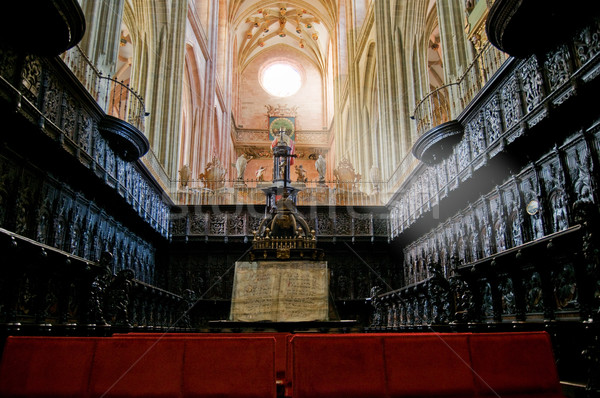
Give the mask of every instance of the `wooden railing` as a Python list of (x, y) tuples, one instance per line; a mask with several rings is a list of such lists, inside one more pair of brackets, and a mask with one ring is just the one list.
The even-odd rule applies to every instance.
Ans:
[(487, 42), (468, 67), (465, 72), (457, 81), (435, 89), (418, 102), (413, 113), (417, 126), (418, 136), (443, 123), (455, 119), (475, 97), (491, 77), (500, 67), (508, 57)]
[(128, 84), (123, 81), (120, 81), (110, 76), (104, 76), (93, 64), (77, 45), (60, 56), (107, 115), (113, 116), (127, 122), (137, 128), (139, 131), (144, 132), (144, 118), (149, 115), (146, 112), (143, 98)]
[(431, 92), (417, 104), (414, 113), (414, 117), (417, 124), (417, 129), (419, 136), (425, 132), (452, 119), (453, 112), (460, 100), (457, 94), (460, 87), (458, 83), (452, 83), (438, 88)]
[(106, 251), (99, 262), (87, 260), (0, 228), (0, 249), (2, 253), (4, 271), (0, 280), (0, 333), (19, 334), (23, 333), (100, 334), (131, 330), (188, 330), (194, 322), (190, 317), (189, 311), (192, 305), (193, 293), (186, 292), (183, 297), (135, 279), (133, 269), (115, 269), (112, 255)]

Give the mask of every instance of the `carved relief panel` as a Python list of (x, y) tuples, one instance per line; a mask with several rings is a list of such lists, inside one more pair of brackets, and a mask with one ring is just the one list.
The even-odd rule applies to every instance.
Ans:
[(557, 311), (575, 310), (578, 305), (577, 300), (578, 290), (575, 273), (573, 265), (566, 263), (557, 270), (552, 272), (552, 281)]
[(516, 179), (512, 178), (507, 184), (504, 184), (501, 191), (502, 201), (504, 205), (504, 209), (503, 216), (506, 229), (505, 235), (507, 248), (518, 246), (523, 243), (522, 236), (522, 223), (523, 225), (522, 209), (523, 209)]
[(48, 120), (52, 121), (54, 124), (59, 125), (60, 115), (62, 100), (62, 92), (64, 92), (63, 88), (61, 87), (59, 83), (53, 75), (49, 75), (47, 79), (47, 83), (46, 89), (44, 93), (44, 114)]
[(575, 38), (574, 45), (575, 43), (575, 51), (578, 62), (581, 66), (591, 59), (596, 54), (600, 51), (600, 25), (596, 22), (593, 26), (584, 28)]
[(522, 66), (520, 73), (522, 87), (525, 100), (525, 104), (527, 112), (531, 111), (538, 105), (539, 105), (544, 95), (543, 88), (543, 80), (539, 70), (539, 66), (536, 57), (532, 56)]
[(91, 116), (84, 112), (81, 112), (80, 117), (77, 141), (77, 143), (79, 146), (85, 153), (90, 154), (92, 153), (92, 140), (93, 130), (94, 124)]
[(73, 97), (67, 93), (63, 93), (62, 116), (62, 125), (61, 127), (68, 137), (72, 140), (76, 140), (77, 130), (78, 108)]
[(502, 114), (504, 119), (504, 123), (507, 129), (509, 129), (519, 122), (522, 115), (520, 94), (518, 82), (516, 76), (509, 79), (501, 89), (502, 107)]
[(487, 140), (488, 144), (490, 144), (497, 140), (503, 132), (502, 120), (500, 106), (500, 102), (497, 96), (498, 95), (494, 95), (490, 101), (484, 106), (484, 111), (483, 118), (485, 122), (485, 127)]
[(461, 171), (466, 170), (469, 165), (471, 161), (470, 151), (469, 144), (469, 139), (466, 135), (461, 142), (457, 145), (458, 170)]
[[(466, 123), (465, 130), (465, 136), (470, 142), (471, 154), (473, 159), (474, 159), (481, 154), (484, 153), (487, 146), (486, 141), (485, 134), (483, 126), (482, 113), (477, 112), (473, 118)], [(486, 120), (486, 124), (489, 122)], [(462, 166), (463, 168), (466, 166)], [(487, 117), (487, 111), (486, 114)]]
[(106, 166), (106, 156), (107, 144), (101, 135), (97, 128), (94, 128), (94, 158), (98, 166), (100, 166), (103, 170)]
[(39, 106), (39, 100), (42, 84), (42, 64), (40, 59), (35, 56), (29, 55), (25, 57), (22, 73), (22, 78), (23, 92), (26, 98), (35, 106)]
[(513, 314), (516, 312), (515, 297), (513, 282), (511, 278), (507, 275), (501, 275), (499, 282), (499, 290), (501, 297), (502, 314), (507, 315)]
[[(437, 183), (438, 189), (433, 192), (438, 192), (438, 190), (442, 190), (446, 185), (448, 181), (446, 163), (446, 159), (435, 166), (435, 170), (434, 171), (435, 175), (437, 178)], [(440, 198), (444, 195), (440, 194)]]
[(544, 62), (544, 71), (546, 76), (546, 80), (550, 90), (554, 90), (564, 83), (569, 80), (571, 71), (570, 61), (570, 55), (567, 47), (563, 45), (552, 51), (546, 54), (546, 58)]
[(527, 313), (536, 313), (543, 312), (544, 308), (542, 289), (542, 281), (541, 276), (538, 272), (534, 271), (530, 271), (524, 278), (525, 286), (525, 292), (526, 296), (525, 301), (526, 308), (525, 309)]
[(585, 142), (580, 142), (566, 149), (565, 154), (565, 158), (573, 201), (578, 201), (595, 202), (593, 195), (593, 165), (592, 160)]
[(494, 312), (492, 288), (492, 284), (487, 280), (482, 280), (480, 285), (481, 307), (481, 313), (482, 317), (490, 319), (494, 317)]
[(563, 172), (558, 158), (555, 154), (552, 158), (541, 165), (541, 174), (543, 182), (544, 192), (547, 205), (547, 215), (546, 219), (550, 224), (552, 232), (557, 232), (566, 229), (568, 226), (567, 194), (565, 188), (565, 182)]

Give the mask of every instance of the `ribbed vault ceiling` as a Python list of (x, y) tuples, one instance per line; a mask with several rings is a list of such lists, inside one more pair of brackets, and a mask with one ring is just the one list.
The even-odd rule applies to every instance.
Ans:
[(334, 0), (314, 0), (310, 1), (294, 0), (287, 1), (249, 0), (232, 0), (229, 4), (229, 11), (228, 15), (237, 45), (236, 49), (238, 64), (241, 71), (261, 52), (270, 50), (274, 46), (283, 44), (298, 51), (313, 61), (321, 71), (325, 72), (326, 59), (337, 18), (337, 7)]

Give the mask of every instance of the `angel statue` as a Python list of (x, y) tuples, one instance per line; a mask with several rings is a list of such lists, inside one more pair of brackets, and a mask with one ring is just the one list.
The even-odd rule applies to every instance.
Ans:
[(264, 166), (260, 166), (258, 170), (257, 168), (256, 175), (256, 180), (261, 182), (264, 181), (264, 173), (266, 169)]
[(297, 165), (296, 167), (295, 165), (295, 170), (297, 177), (297, 182), (299, 182), (303, 183), (307, 182), (306, 170), (304, 169), (302, 165)]

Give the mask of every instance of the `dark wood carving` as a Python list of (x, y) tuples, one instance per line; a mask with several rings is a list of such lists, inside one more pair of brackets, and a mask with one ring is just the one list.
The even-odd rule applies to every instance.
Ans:
[[(518, 57), (523, 57), (538, 52), (546, 51), (560, 43), (566, 34), (572, 33), (589, 21), (591, 16), (596, 16), (600, 14), (597, 4), (591, 4), (584, 10), (560, 0), (549, 0), (542, 3), (520, 0), (496, 0), (491, 7), (486, 23), (486, 32), (490, 42), (503, 51)], [(534, 19), (539, 22), (535, 24), (528, 23)]]
[[(27, 0), (13, 3), (7, 3), (3, 5), (2, 19), (0, 31), (1, 43), (24, 52), (29, 52), (46, 56), (55, 56), (76, 45), (83, 37), (86, 25), (84, 15), (79, 3), (75, 0), (70, 0), (41, 2)], [(14, 33), (14, 20), (18, 20), (22, 23), (19, 35)]]

